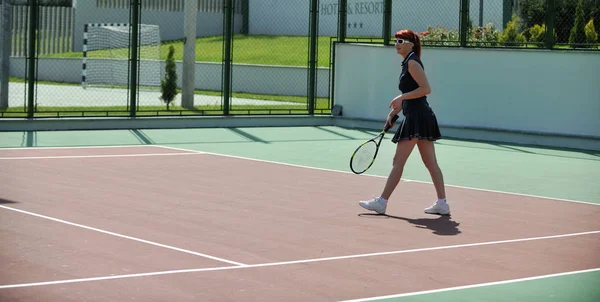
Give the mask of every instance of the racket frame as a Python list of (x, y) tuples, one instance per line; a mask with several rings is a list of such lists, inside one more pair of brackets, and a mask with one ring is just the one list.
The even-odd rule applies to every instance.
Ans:
[[(350, 168), (353, 173), (357, 174), (361, 174), (367, 171), (373, 164), (378, 154), (379, 148), (384, 137), (391, 127), (391, 125), (387, 125), (378, 135), (360, 144), (355, 150), (352, 155), (350, 159)], [(374, 142), (376, 146), (375, 152), (372, 159), (370, 163), (364, 170), (360, 171), (356, 171), (353, 166), (353, 160), (356, 155), (361, 148), (367, 144), (373, 142)], [(392, 124), (400, 117), (396, 114), (392, 119)]]

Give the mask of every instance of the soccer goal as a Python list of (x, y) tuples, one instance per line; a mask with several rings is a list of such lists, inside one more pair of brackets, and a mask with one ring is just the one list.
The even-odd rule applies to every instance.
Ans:
[[(128, 24), (84, 24), (83, 58), (82, 83), (83, 88), (96, 87), (127, 87), (130, 79), (130, 65), (132, 34), (132, 26)], [(139, 24), (139, 32), (138, 77), (140, 89), (160, 89), (161, 75), (160, 43), (161, 44), (159, 25)]]

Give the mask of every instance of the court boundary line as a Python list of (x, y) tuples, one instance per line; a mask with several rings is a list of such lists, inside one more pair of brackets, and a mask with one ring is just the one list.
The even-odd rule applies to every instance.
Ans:
[(225, 259), (193, 251), (180, 248), (151, 241), (131, 236), (121, 234), (105, 230), (72, 222), (40, 214), (35, 213), (28, 211), (2, 205), (0, 205), (0, 208), (7, 210), (16, 212), (60, 223), (85, 229), (117, 237), (126, 239), (151, 245), (164, 248), (189, 254), (206, 258), (217, 261), (235, 265), (237, 267), (241, 267), (246, 266), (246, 264)]
[(500, 244), (507, 244), (519, 242), (524, 242), (571, 237), (600, 234), (600, 230), (592, 231), (554, 235), (494, 241), (464, 244), (412, 249), (406, 250), (397, 250), (393, 251), (328, 257), (265, 263), (228, 266), (205, 268), (159, 271), (143, 273), (105, 276), (86, 278), (68, 279), (51, 281), (28, 283), (0, 285), (0, 290), (4, 289), (29, 287), (86, 282), (143, 277), (176, 274), (213, 271), (256, 268), (312, 263), (340, 260), (403, 254), (432, 251), (493, 245)]
[(0, 160), (6, 160), (4, 161), (13, 160), (30, 160), (53, 159), (79, 159), (102, 158), (114, 158), (137, 157), (142, 157), (165, 156), (173, 156), (196, 155), (200, 155), (205, 154), (200, 152), (196, 153), (190, 152), (181, 152), (179, 153), (150, 153), (146, 154), (142, 153), (136, 154), (118, 154), (96, 155), (75, 155), (53, 156), (47, 156), (13, 157), (0, 157)]
[[(354, 175), (354, 173), (347, 171), (323, 168), (314, 167), (287, 163), (239, 156), (230, 155), (211, 152), (200, 151), (188, 149), (167, 146), (159, 145), (153, 145), (157, 147), (180, 151), (195, 152), (202, 154), (212, 155), (233, 158), (268, 163), (294, 167), (330, 172), (333, 172)], [(537, 198), (550, 200), (567, 202), (600, 206), (600, 204), (583, 201), (559, 198), (512, 192), (478, 188), (463, 186), (449, 184), (445, 184), (445, 186), (450, 187), (478, 191), (504, 194), (527, 197)], [(428, 184), (432, 185), (433, 183), (429, 181), (412, 180), (410, 179), (402, 178), (401, 181)], [(356, 175), (358, 177), (373, 177), (386, 179), (388, 177), (364, 173), (366, 174)]]
[(4, 150), (42, 150), (63, 149), (100, 149), (109, 148), (107, 149), (116, 148), (126, 148), (133, 147), (131, 148), (148, 147), (156, 147), (159, 145), (152, 145), (140, 144), (138, 145), (111, 145), (101, 146), (103, 145), (97, 146), (60, 146), (38, 147), (0, 147), (0, 152)]
[(578, 270), (552, 274), (540, 275), (531, 277), (512, 279), (490, 282), (473, 284), (469, 285), (452, 287), (438, 289), (413, 292), (392, 295), (380, 296), (338, 301), (341, 302), (360, 302), (375, 301), (385, 299), (399, 298), (413, 296), (431, 294), (452, 291), (483, 287), (507, 284), (551, 278), (586, 273), (600, 271), (600, 268), (593, 268), (595, 269)]

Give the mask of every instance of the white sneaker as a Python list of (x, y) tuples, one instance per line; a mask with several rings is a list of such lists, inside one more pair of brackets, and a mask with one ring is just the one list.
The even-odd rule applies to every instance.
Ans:
[(450, 213), (450, 208), (448, 204), (446, 203), (440, 203), (436, 202), (430, 207), (425, 209), (424, 212), (428, 214), (434, 214), (445, 215), (449, 215)]
[(380, 197), (376, 197), (376, 198), (366, 201), (361, 201), (360, 200), (359, 205), (368, 210), (373, 211), (374, 211), (379, 214), (385, 214), (387, 205), (386, 201)]

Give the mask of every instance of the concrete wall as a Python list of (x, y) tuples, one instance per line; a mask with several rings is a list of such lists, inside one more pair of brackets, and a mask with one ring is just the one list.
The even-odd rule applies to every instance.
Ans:
[[(528, 50), (457, 49), (428, 48), (423, 50), (422, 58), (432, 89), (429, 101), (436, 113), (441, 126), (492, 129), (538, 133), (552, 133), (571, 136), (588, 136), (600, 138), (600, 53), (592, 52)], [(392, 47), (346, 44), (337, 46), (335, 68), (335, 103), (343, 106), (343, 116), (371, 120), (384, 120), (389, 111), (389, 102), (400, 93), (397, 88), (401, 59)]]

